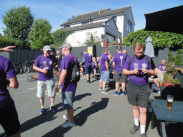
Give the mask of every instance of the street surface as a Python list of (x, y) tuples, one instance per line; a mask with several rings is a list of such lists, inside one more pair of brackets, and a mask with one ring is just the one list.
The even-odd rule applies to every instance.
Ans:
[[(76, 126), (72, 128), (68, 129), (62, 129), (60, 125), (66, 122), (62, 117), (66, 112), (66, 110), (63, 110), (62, 105), (61, 97), (60, 93), (57, 93), (55, 101), (55, 106), (58, 107), (58, 113), (53, 113), (52, 111), (48, 110), (45, 115), (40, 115), (40, 105), (39, 100), (36, 96), (36, 90), (37, 82), (27, 82), (26, 78), (33, 73), (25, 74), (18, 75), (18, 79), (20, 85), (18, 89), (10, 89), (10, 93), (15, 102), (16, 107), (18, 112), (20, 122), (22, 127), (21, 132), (22, 137), (135, 137), (139, 136), (139, 130), (134, 136), (129, 133), (130, 128), (133, 126), (134, 122), (132, 114), (132, 106), (128, 104), (127, 96), (115, 96), (112, 94), (115, 90), (115, 87), (113, 85), (111, 88), (107, 87), (109, 94), (102, 94), (100, 90), (98, 90), (99, 84), (99, 80), (91, 79), (91, 83), (89, 84), (86, 83), (86, 76), (82, 76), (77, 88), (75, 100), (74, 104), (75, 116), (75, 120)], [(148, 137), (159, 137), (158, 133), (157, 128), (153, 129), (150, 128), (151, 112), (148, 112), (147, 133)], [(50, 101), (46, 95), (45, 100), (45, 108), (49, 109)], [(0, 125), (0, 133), (3, 133), (4, 131)], [(156, 95), (152, 92), (151, 99)]]

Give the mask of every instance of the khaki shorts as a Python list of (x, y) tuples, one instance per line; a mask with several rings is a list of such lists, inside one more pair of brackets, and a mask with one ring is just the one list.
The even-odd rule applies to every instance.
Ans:
[(55, 82), (53, 78), (52, 79), (44, 81), (38, 81), (37, 84), (37, 97), (39, 98), (43, 98), (45, 95), (46, 88), (48, 92), (48, 96), (51, 97), (55, 97), (56, 93), (55, 88)]
[(163, 75), (162, 71), (159, 71), (157, 75), (158, 79), (159, 77), (158, 82), (162, 83), (160, 82), (163, 82), (164, 75)]

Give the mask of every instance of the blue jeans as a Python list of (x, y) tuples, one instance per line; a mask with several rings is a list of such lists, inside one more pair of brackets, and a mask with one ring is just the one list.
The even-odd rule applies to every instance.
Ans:
[(101, 78), (100, 79), (105, 82), (109, 82), (109, 71), (102, 71), (100, 72), (101, 74)]

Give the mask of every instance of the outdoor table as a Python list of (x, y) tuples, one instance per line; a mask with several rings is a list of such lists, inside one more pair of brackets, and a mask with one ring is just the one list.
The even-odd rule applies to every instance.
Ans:
[(167, 100), (155, 99), (154, 98), (151, 102), (152, 113), (151, 129), (154, 129), (156, 125), (158, 129), (159, 128), (160, 128), (160, 132), (162, 137), (166, 137), (166, 131), (165, 124), (167, 127), (169, 123), (172, 123), (183, 122), (183, 102), (181, 101), (173, 101), (173, 104), (172, 109), (168, 109), (167, 106)]

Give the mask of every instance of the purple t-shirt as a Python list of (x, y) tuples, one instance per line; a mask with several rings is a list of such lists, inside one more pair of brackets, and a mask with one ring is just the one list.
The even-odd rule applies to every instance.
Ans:
[(127, 55), (122, 53), (117, 53), (114, 57), (112, 62), (115, 62), (115, 70), (118, 71), (123, 71), (123, 66), (126, 60)]
[(162, 71), (166, 71), (166, 68), (165, 70), (162, 68), (166, 67), (166, 63), (165, 65), (159, 64), (157, 68), (161, 70)]
[(85, 66), (87, 66), (91, 65), (92, 61), (92, 55), (90, 53), (86, 53), (84, 56), (85, 60), (86, 58)]
[(92, 61), (91, 65), (91, 69), (94, 69), (95, 67), (95, 62)]
[(45, 74), (41, 72), (39, 72), (38, 79), (40, 81), (44, 81), (49, 80), (53, 78), (53, 68), (56, 63), (57, 65), (58, 60), (56, 59), (54, 55), (50, 55), (49, 57), (45, 57), (44, 54), (39, 56), (38, 56), (34, 64), (34, 66), (36, 66), (40, 68), (41, 69), (47, 69), (48, 67), (48, 72), (49, 73)]
[(100, 57), (100, 71), (107, 71), (106, 65), (105, 62), (108, 62), (109, 64), (109, 60), (107, 56), (107, 55), (102, 53)]
[(16, 76), (16, 73), (14, 69), (13, 65), (10, 60), (4, 57), (0, 56), (0, 108), (4, 107), (9, 104), (12, 100), (12, 99), (7, 88), (7, 80), (5, 79), (9, 79), (12, 78)]
[[(146, 57), (139, 58), (141, 59), (136, 58), (135, 54), (134, 57), (134, 58), (130, 66), (130, 58), (132, 57), (128, 57), (128, 58), (125, 63), (123, 67), (123, 69), (132, 70), (136, 70), (134, 69), (142, 70), (140, 69), (145, 68), (149, 70), (154, 69), (153, 66), (154, 68), (153, 62), (149, 56), (149, 66), (148, 63), (145, 58)], [(135, 84), (139, 85), (143, 85), (147, 83), (148, 82), (148, 78), (146, 74), (144, 75), (142, 71), (140, 75), (129, 75), (129, 80)]]
[(63, 69), (67, 70), (67, 74), (64, 81), (63, 82), (61, 86), (63, 92), (64, 91), (75, 91), (76, 89), (77, 84), (76, 83), (72, 83), (71, 81), (73, 66), (74, 68), (74, 59), (76, 58), (73, 54), (69, 53), (70, 54), (65, 55), (62, 60), (60, 66), (60, 70), (61, 68), (60, 73), (61, 73)]

